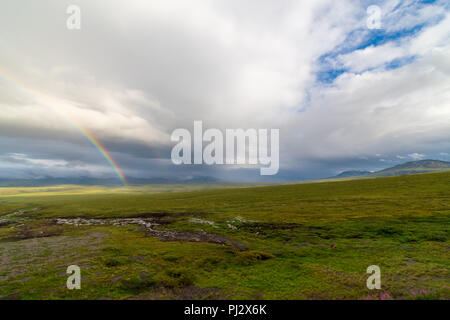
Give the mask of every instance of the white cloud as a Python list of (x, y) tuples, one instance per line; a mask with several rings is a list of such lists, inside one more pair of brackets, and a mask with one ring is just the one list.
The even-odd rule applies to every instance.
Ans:
[[(176, 127), (191, 128), (193, 120), (202, 120), (206, 126), (221, 128), (281, 128), (281, 165), (290, 170), (303, 170), (306, 162), (333, 161), (337, 159), (372, 159), (377, 152), (385, 159), (399, 154), (438, 153), (449, 137), (450, 66), (449, 15), (438, 23), (437, 17), (445, 13), (444, 1), (419, 8), (414, 1), (387, 1), (383, 6), (383, 28), (389, 32), (408, 29), (429, 21), (435, 22), (420, 32), (401, 39), (339, 55), (330, 63), (349, 70), (327, 86), (316, 82), (319, 58), (340, 48), (350, 48), (371, 31), (365, 29), (365, 10), (358, 2), (325, 0), (317, 1), (194, 1), (78, 1), (83, 17), (81, 31), (71, 32), (65, 29), (65, 9), (63, 3), (45, 0), (22, 7), (10, 1), (0, 13), (0, 19), (7, 27), (0, 30), (2, 52), (0, 77), (10, 79), (0, 83), (0, 131), (4, 137), (51, 141), (55, 146), (46, 149), (52, 162), (63, 159), (56, 146), (62, 141), (86, 148), (70, 121), (83, 126), (112, 150), (130, 172), (149, 166), (149, 159), (163, 158), (160, 149), (170, 148), (169, 134)], [(397, 69), (385, 70), (388, 62), (415, 56), (414, 62)], [(17, 152), (15, 143), (5, 143), (5, 153)]]
[(396, 0), (390, 0), (384, 2), (382, 5), (382, 10), (383, 14), (382, 21), (383, 21), (382, 25), (385, 30), (389, 32), (396, 32), (404, 30), (409, 30), (417, 26), (425, 23), (434, 22), (437, 18), (445, 13), (445, 8), (446, 4), (445, 0), (439, 0), (432, 4), (427, 4), (425, 5), (413, 0), (402, 1)]
[(390, 62), (396, 59), (409, 56), (407, 48), (401, 45), (389, 42), (383, 45), (377, 46), (371, 45), (363, 49), (354, 51), (348, 54), (341, 55), (337, 56), (338, 66), (346, 69), (351, 72), (358, 73), (374, 68), (384, 67), (386, 63)]
[(8, 155), (11, 159), (25, 163), (28, 163), (34, 165), (39, 165), (39, 166), (48, 168), (49, 167), (61, 166), (65, 166), (69, 163), (68, 162), (64, 160), (44, 159), (37, 159), (29, 158), (24, 154), (12, 153)]
[(408, 154), (409, 157), (414, 160), (420, 160), (424, 158), (425, 156), (424, 154), (416, 153), (411, 153), (413, 154)]

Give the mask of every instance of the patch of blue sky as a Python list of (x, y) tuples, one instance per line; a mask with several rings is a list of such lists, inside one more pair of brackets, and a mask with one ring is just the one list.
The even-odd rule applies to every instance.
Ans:
[[(333, 50), (319, 57), (318, 62), (318, 66), (319, 68), (316, 74), (316, 81), (320, 83), (328, 84), (333, 82), (338, 77), (349, 70), (339, 67), (336, 62), (336, 58), (340, 55), (348, 54), (355, 51), (364, 49), (371, 46), (379, 46), (390, 42), (399, 43), (404, 39), (411, 37), (420, 32), (428, 23), (422, 23), (424, 24), (417, 25), (410, 29), (393, 32), (388, 32), (382, 29), (374, 30), (361, 30), (361, 29), (352, 31), (344, 42)], [(402, 58), (392, 62), (390, 68), (400, 67), (406, 64), (414, 61), (414, 59), (410, 57), (404, 59)], [(361, 39), (358, 41), (352, 41), (352, 39)]]
[(417, 25), (407, 30), (402, 30), (394, 32), (388, 32), (383, 29), (378, 29), (370, 30), (359, 44), (355, 44), (352, 51), (365, 49), (370, 46), (379, 46), (385, 44), (389, 42), (397, 42), (403, 39), (414, 36), (424, 29), (424, 27), (428, 25), (427, 23), (422, 23), (424, 24)]
[(385, 66), (384, 66), (386, 70), (390, 70), (400, 68), (413, 62), (417, 59), (417, 56), (407, 56), (409, 57), (404, 57), (395, 59), (385, 64)]
[(433, 0), (420, 0), (422, 1), (417, 1), (421, 4), (433, 4), (440, 3), (443, 1)]
[[(333, 83), (336, 78), (350, 70), (343, 68), (334, 69), (333, 67), (328, 69), (321, 70), (316, 73), (316, 84), (329, 85)], [(390, 70), (400, 68), (404, 66), (414, 62), (417, 58), (417, 56), (408, 56), (406, 57), (398, 58), (388, 62), (381, 66), (374, 68), (369, 68), (361, 72), (356, 73), (354, 72), (351, 73), (357, 74), (361, 74), (368, 71), (371, 71), (382, 68), (385, 70)]]
[(337, 78), (344, 73), (348, 71), (347, 69), (343, 68), (336, 69), (332, 68), (326, 68), (323, 70), (321, 70), (316, 73), (316, 82), (322, 83), (325, 84), (329, 84), (331, 83)]
[[(348, 34), (345, 40), (331, 51), (318, 58), (317, 62), (318, 68), (316, 74), (316, 82), (319, 84), (329, 84), (342, 74), (348, 71), (337, 64), (336, 59), (339, 55), (343, 55), (372, 46), (376, 47), (391, 42), (398, 44), (405, 39), (413, 37), (429, 26), (436, 24), (444, 18), (444, 15), (437, 15), (428, 20), (406, 28), (390, 31), (389, 28), (385, 29), (369, 29), (364, 27), (353, 30)], [(420, 9), (427, 5), (438, 4), (446, 8), (450, 8), (450, 1), (434, 0), (422, 0), (420, 1), (400, 1), (391, 11), (399, 11), (397, 19), (401, 19), (401, 17), (412, 11)], [(385, 66), (388, 69), (393, 69), (401, 67), (414, 61), (416, 57), (406, 57), (393, 60)], [(371, 1), (367, 0), (367, 5), (382, 5), (384, 1)], [(364, 1), (362, 6), (364, 9)]]
[[(337, 78), (350, 70), (344, 67), (337, 62), (337, 56), (346, 54), (372, 46), (379, 46), (391, 42), (399, 45), (406, 39), (411, 38), (418, 34), (427, 27), (437, 24), (444, 18), (444, 15), (438, 15), (423, 22), (419, 23), (408, 28), (398, 29), (394, 31), (389, 31), (389, 28), (385, 29), (369, 29), (365, 27), (356, 29), (349, 32), (345, 40), (332, 50), (319, 57), (317, 61), (317, 67), (315, 75), (315, 87), (331, 86)], [(423, 0), (421, 1), (411, 1), (407, 2), (403, 1), (399, 2), (391, 11), (399, 11), (399, 19), (407, 13), (423, 7), (426, 5), (438, 5), (450, 10), (450, 1), (446, 0)], [(390, 70), (397, 69), (414, 62), (418, 58), (415, 56), (407, 56), (392, 60), (380, 66), (362, 71), (361, 73), (377, 69)], [(311, 102), (309, 90), (306, 90), (307, 97), (298, 112), (305, 112), (308, 108)], [(362, 3), (362, 9), (366, 5), (383, 5), (383, 1), (368, 0)], [(365, 14), (361, 19), (366, 19)]]
[[(341, 75), (349, 71), (348, 69), (344, 68), (337, 68), (339, 69), (331, 68), (324, 68), (326, 69), (320, 70), (316, 73), (316, 84), (329, 85), (333, 83), (335, 79), (337, 79)], [(361, 72), (351, 72), (354, 74), (361, 74), (365, 72), (379, 69), (388, 70), (396, 69), (412, 63), (417, 59), (417, 56), (407, 56), (405, 57), (398, 58), (388, 62), (383, 65), (373, 68), (369, 68)]]

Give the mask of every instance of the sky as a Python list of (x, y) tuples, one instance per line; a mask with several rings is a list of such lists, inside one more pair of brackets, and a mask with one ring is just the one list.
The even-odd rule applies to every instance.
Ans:
[[(446, 1), (256, 0), (135, 0), (129, 1), (107, 0), (36, 1), (35, 0), (2, 1), (0, 8), (0, 178), (87, 177), (118, 177), (110, 162), (114, 162), (123, 176), (140, 178), (161, 177), (184, 179), (197, 176), (211, 176), (226, 181), (300, 180), (328, 177), (346, 170), (377, 170), (412, 160), (435, 159), (450, 161), (450, 3)], [(195, 120), (201, 120), (205, 128), (231, 129), (238, 128), (276, 128), (280, 130), (280, 170), (276, 176), (262, 177), (258, 166), (185, 165), (175, 166), (170, 159), (172, 146), (171, 133), (178, 128), (192, 129)], [(66, 25), (68, 5), (77, 5), (81, 11), (81, 30), (69, 30)], [(374, 5), (380, 9), (379, 29), (369, 28), (372, 17), (367, 8)], [(92, 143), (93, 139), (105, 148), (103, 154)]]

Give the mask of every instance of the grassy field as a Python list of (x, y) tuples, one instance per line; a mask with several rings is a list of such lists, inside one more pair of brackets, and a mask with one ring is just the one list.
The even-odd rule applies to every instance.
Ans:
[[(450, 299), (450, 172), (396, 177), (277, 186), (192, 190), (173, 187), (139, 187), (119, 189), (71, 186), (48, 188), (10, 188), (0, 190), (0, 298), (5, 299), (383, 299)], [(67, 290), (66, 285), (66, 267), (74, 264), (81, 267), (81, 290)], [(366, 286), (366, 267), (377, 264), (381, 269), (381, 290), (369, 290)], [(147, 228), (141, 223), (150, 221), (153, 227)]]

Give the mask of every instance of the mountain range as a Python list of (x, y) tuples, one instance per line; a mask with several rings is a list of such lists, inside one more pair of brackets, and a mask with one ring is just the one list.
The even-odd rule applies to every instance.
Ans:
[[(119, 183), (117, 178), (102, 178), (84, 177), (70, 178), (48, 177), (42, 177), (44, 178), (28, 179), (4, 179), (0, 178), (0, 187), (42, 187), (60, 185), (81, 185), (92, 186), (96, 185), (109, 186), (117, 186)], [(207, 176), (197, 176), (186, 179), (171, 179), (159, 177), (151, 178), (127, 178), (127, 184), (132, 185), (170, 184), (198, 184), (219, 182), (219, 180), (213, 177)]]
[(330, 178), (334, 179), (338, 178), (359, 177), (381, 177), (396, 176), (422, 173), (433, 172), (445, 171), (450, 170), (450, 162), (443, 161), (437, 160), (432, 160), (429, 159), (425, 160), (421, 160), (408, 162), (378, 171), (373, 172), (367, 171), (359, 171), (355, 170), (340, 172), (342, 173)]
[[(450, 162), (435, 160), (420, 160), (418, 161), (413, 161), (401, 164), (375, 172), (371, 171), (351, 170), (342, 172), (335, 176), (325, 179), (336, 179), (357, 178), (362, 177), (366, 178), (371, 177), (383, 177), (405, 175), (432, 172), (446, 171), (450, 169)], [(82, 177), (70, 178), (46, 177), (33, 179), (14, 179), (0, 178), (0, 187), (40, 187), (60, 185), (90, 185), (115, 186), (119, 185), (117, 178), (104, 178)], [(188, 179), (165, 178), (161, 177), (149, 178), (127, 178), (127, 184), (132, 185), (170, 184), (202, 184), (217, 183), (221, 181), (216, 178), (208, 176), (196, 176)]]

